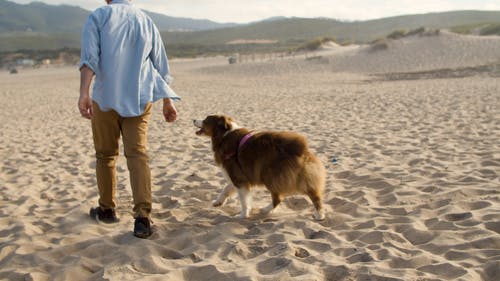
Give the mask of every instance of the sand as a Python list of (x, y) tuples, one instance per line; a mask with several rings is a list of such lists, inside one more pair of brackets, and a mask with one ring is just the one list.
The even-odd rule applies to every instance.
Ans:
[[(121, 155), (118, 162), (118, 214), (122, 221), (114, 225), (99, 224), (88, 219), (88, 210), (98, 202), (90, 122), (80, 117), (76, 106), (79, 78), (76, 67), (21, 70), (19, 74), (0, 73), (0, 226), (0, 280), (390, 280), (500, 280), (500, 85), (497, 71), (475, 71), (477, 66), (498, 62), (499, 38), (479, 38), (446, 34), (435, 38), (407, 38), (393, 43), (392, 48), (375, 53), (367, 53), (364, 46), (313, 60), (300, 58), (229, 65), (226, 58), (173, 60), (171, 66), (175, 80), (172, 88), (184, 99), (177, 104), (181, 118), (174, 124), (165, 124), (160, 113), (161, 105), (155, 104), (149, 132), (149, 147), (153, 180), (155, 234), (146, 241), (132, 236), (131, 195), (125, 159)], [(309, 199), (301, 196), (290, 197), (271, 215), (239, 219), (239, 201), (233, 197), (221, 208), (212, 207), (211, 202), (226, 183), (212, 158), (209, 140), (195, 136), (192, 119), (202, 118), (209, 114), (228, 114), (249, 128), (298, 131), (308, 137), (311, 147), (324, 162), (327, 169), (326, 220), (319, 222), (312, 220), (313, 209)], [(462, 77), (414, 75), (391, 76), (386, 73), (414, 72), (471, 67)], [(436, 62), (434, 44), (437, 40), (458, 51)], [(255, 207), (266, 206), (271, 198), (264, 189), (253, 191)], [(404, 61), (390, 58), (395, 54), (407, 54)], [(342, 63), (349, 56), (352, 63), (342, 68)], [(413, 51), (415, 43), (426, 55)], [(481, 46), (483, 56), (472, 55)]]

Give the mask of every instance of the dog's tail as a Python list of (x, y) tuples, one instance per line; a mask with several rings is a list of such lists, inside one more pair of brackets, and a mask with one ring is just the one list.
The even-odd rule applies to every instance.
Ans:
[(324, 193), (326, 178), (326, 172), (324, 164), (320, 160), (317, 156), (311, 153), (307, 153), (305, 157), (304, 162), (303, 175), (306, 180), (307, 187), (316, 191), (322, 194)]

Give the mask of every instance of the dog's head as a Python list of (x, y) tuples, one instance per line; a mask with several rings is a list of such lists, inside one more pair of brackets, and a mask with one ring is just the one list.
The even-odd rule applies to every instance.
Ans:
[(220, 115), (211, 115), (202, 120), (193, 120), (193, 125), (200, 129), (195, 133), (198, 135), (204, 135), (209, 137), (218, 136), (222, 136), (227, 132), (235, 129), (240, 128), (231, 118), (226, 116)]

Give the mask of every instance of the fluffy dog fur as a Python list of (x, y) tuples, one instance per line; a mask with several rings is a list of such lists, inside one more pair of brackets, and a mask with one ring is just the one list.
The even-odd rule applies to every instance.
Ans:
[(251, 210), (251, 201), (250, 188), (254, 186), (263, 185), (270, 191), (272, 198), (272, 203), (261, 211), (268, 213), (272, 211), (282, 200), (285, 195), (300, 194), (307, 195), (311, 200), (315, 209), (314, 218), (321, 221), (325, 217), (322, 202), (325, 184), (325, 168), (319, 159), (309, 151), (307, 141), (302, 135), (292, 132), (279, 132), (269, 131), (255, 132), (246, 142), (241, 143), (242, 139), (250, 132), (248, 129), (240, 127), (228, 116), (212, 115), (203, 120), (194, 120), (194, 125), (200, 129), (196, 134), (210, 137), (216, 163), (222, 168), (223, 172), (229, 183), (213, 203), (214, 206), (220, 206), (237, 189), (242, 208), (240, 217), (248, 218)]

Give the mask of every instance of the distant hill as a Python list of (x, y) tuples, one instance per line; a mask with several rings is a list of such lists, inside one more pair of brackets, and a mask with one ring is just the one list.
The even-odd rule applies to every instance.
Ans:
[[(34, 2), (24, 5), (4, 0), (0, 0), (0, 35), (6, 36), (14, 33), (18, 35), (31, 35), (29, 34), (19, 34), (24, 32), (49, 34), (60, 33), (76, 33), (80, 34), (83, 25), (90, 11), (75, 6), (63, 5), (48, 5), (41, 2)], [(145, 11), (154, 21), (160, 30), (168, 31), (205, 30), (234, 26), (237, 24), (222, 24), (207, 20), (200, 20), (185, 18), (180, 18), (172, 17), (156, 13)]]
[(289, 18), (258, 22), (254, 24), (221, 29), (187, 33), (169, 32), (164, 33), (165, 38), (168, 38), (169, 43), (178, 44), (219, 44), (239, 39), (259, 39), (278, 40), (279, 42), (309, 40), (316, 37), (333, 37), (340, 41), (361, 42), (368, 42), (385, 36), (395, 30), (404, 29), (409, 30), (424, 27), (439, 29), (468, 25), (492, 23), (500, 23), (500, 11), (452, 11), (454, 12), (433, 13), (392, 17), (366, 21), (357, 21), (349, 22), (323, 18), (319, 19)]
[(155, 23), (158, 26), (159, 30), (166, 31), (192, 31), (207, 30), (238, 26), (238, 24), (232, 23), (219, 23), (208, 20), (199, 20), (195, 19), (185, 18), (172, 17), (161, 14), (155, 13), (149, 11), (145, 11), (151, 18)]
[(89, 13), (89, 11), (74, 6), (62, 5), (57, 6), (49, 5), (39, 2), (34, 2), (29, 4), (23, 5), (8, 1), (0, 0), (0, 34), (15, 32), (18, 33), (23, 32), (46, 33), (79, 32), (85, 20)]

